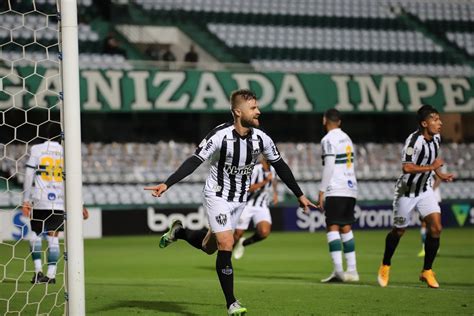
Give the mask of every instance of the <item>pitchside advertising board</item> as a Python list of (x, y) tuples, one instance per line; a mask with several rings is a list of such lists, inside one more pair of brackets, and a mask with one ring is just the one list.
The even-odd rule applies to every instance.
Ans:
[[(150, 207), (141, 209), (113, 210), (103, 210), (102, 215), (102, 232), (104, 236), (111, 235), (123, 235), (146, 234), (162, 233), (167, 230), (171, 222), (176, 219), (181, 220), (185, 227), (192, 229), (208, 228), (205, 211), (202, 206), (195, 208), (179, 208), (171, 209)], [(325, 230), (325, 215), (317, 211), (312, 211), (308, 214), (298, 211), (296, 207), (279, 207), (270, 209), (272, 213), (273, 231), (313, 231)], [(357, 229), (386, 229), (392, 227), (392, 212), (390, 204), (372, 206), (360, 205), (356, 206), (356, 222), (354, 226)], [(444, 227), (474, 227), (474, 205), (473, 201), (458, 203), (441, 203)], [(420, 219), (415, 215), (412, 226), (420, 226)], [(250, 229), (254, 228), (251, 223)]]
[[(28, 240), (31, 233), (30, 221), (27, 217), (23, 216), (21, 210), (2, 210), (0, 212), (0, 240), (18, 240), (23, 239)], [(88, 207), (89, 214), (89, 218), (83, 222), (83, 234), (85, 238), (102, 238), (102, 212), (100, 208)], [(63, 237), (63, 233), (61, 233), (59, 237)]]
[[(99, 238), (104, 236), (160, 234), (167, 230), (171, 222), (176, 219), (181, 220), (186, 228), (195, 230), (208, 227), (204, 207), (162, 208), (148, 206), (125, 209), (112, 209), (88, 208), (91, 216), (84, 224), (84, 238)], [(312, 232), (325, 230), (325, 215), (318, 211), (311, 211), (308, 215), (295, 207), (278, 207), (272, 209), (273, 231), (307, 231)], [(392, 225), (392, 210), (390, 204), (368, 205), (358, 204), (355, 210), (355, 216), (356, 220), (353, 226), (356, 229), (389, 229)], [(474, 227), (474, 202), (469, 200), (464, 202), (448, 203), (441, 203), (443, 227)], [(0, 216), (0, 239), (7, 240), (17, 240), (22, 238), (27, 238), (30, 231), (28, 219), (24, 218), (19, 211), (1, 211)], [(410, 226), (420, 226), (420, 220), (415, 212)]]

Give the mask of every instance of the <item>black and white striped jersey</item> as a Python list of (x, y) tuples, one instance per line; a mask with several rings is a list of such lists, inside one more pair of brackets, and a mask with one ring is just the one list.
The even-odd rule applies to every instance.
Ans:
[(256, 128), (252, 128), (250, 133), (245, 137), (241, 137), (235, 129), (232, 122), (219, 125), (206, 136), (199, 145), (194, 154), (195, 156), (204, 161), (209, 159), (211, 165), (209, 174), (204, 189), (204, 194), (222, 197), (228, 201), (237, 202), (246, 202), (248, 189), (249, 189), (252, 172), (260, 154), (262, 154), (270, 163), (275, 162), (281, 159), (279, 151), (271, 138), (261, 130)]
[[(409, 135), (402, 150), (402, 163), (412, 163), (419, 166), (426, 166), (432, 164), (439, 154), (441, 138), (439, 134), (434, 135), (431, 141), (426, 140), (419, 130)], [(433, 171), (428, 171), (430, 172), (411, 174), (402, 174), (397, 181), (396, 190), (397, 196), (415, 197), (431, 188), (432, 190), (432, 179)]]
[(269, 174), (272, 174), (272, 179), (259, 189), (249, 194), (247, 205), (251, 205), (257, 207), (268, 207), (273, 196), (273, 182), (276, 178), (276, 172), (274, 168), (270, 165), (270, 170), (266, 171), (261, 163), (258, 163), (254, 168), (251, 179), (251, 185), (261, 182), (269, 176)]

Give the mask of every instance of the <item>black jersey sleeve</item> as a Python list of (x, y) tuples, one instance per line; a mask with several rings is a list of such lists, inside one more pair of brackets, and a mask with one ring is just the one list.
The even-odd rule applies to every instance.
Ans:
[(198, 156), (193, 155), (183, 162), (179, 168), (171, 175), (168, 178), (164, 183), (169, 187), (185, 178), (193, 172), (201, 165), (203, 161), (197, 157)]

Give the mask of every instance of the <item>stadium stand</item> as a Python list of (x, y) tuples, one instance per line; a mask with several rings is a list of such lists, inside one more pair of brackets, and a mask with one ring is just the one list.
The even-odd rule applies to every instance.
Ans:
[[(474, 39), (472, 33), (474, 26), (474, 3), (462, 0), (440, 2), (421, 0), (410, 1), (406, 0), (300, 0), (296, 1), (202, 0), (133, 0), (130, 5), (116, 7), (122, 14), (106, 18), (101, 16), (100, 6), (92, 6), (92, 0), (82, 0), (79, 4), (81, 67), (94, 69), (102, 65), (115, 69), (130, 69), (131, 59), (146, 59), (145, 48), (127, 41), (127, 37), (118, 32), (129, 59), (122, 56), (109, 56), (101, 52), (102, 44), (108, 33), (118, 31), (122, 16), (133, 19), (135, 24), (171, 25), (181, 29), (204, 47), (221, 62), (237, 62), (249, 64), (257, 70), (340, 73), (349, 72), (353, 73), (468, 76), (473, 74)], [(28, 41), (35, 37), (37, 43), (30, 48), (33, 58), (22, 61), (22, 66), (31, 61), (56, 58), (57, 47), (48, 46), (55, 35), (47, 23), (55, 23), (53, 15), (19, 14), (1, 14), (0, 43), (7, 43), (1, 50), (8, 60), (18, 60), (21, 53), (18, 48), (8, 44), (9, 38)], [(46, 12), (55, 12), (53, 0), (44, 0), (35, 2)], [(27, 12), (28, 4), (21, 2), (16, 4), (20, 12)], [(10, 26), (24, 19), (24, 26), (11, 30)], [(170, 67), (164, 64), (157, 67)]]
[(313, 72), (317, 71), (362, 73), (472, 75), (472, 31), (474, 24), (474, 4), (469, 1), (453, 1), (438, 3), (430, 1), (361, 0), (357, 1), (343, 0), (292, 1), (202, 0), (198, 1), (136, 0), (137, 5), (163, 23), (169, 23), (170, 16), (202, 25), (244, 61), (249, 62), (258, 70), (273, 70)]
[[(201, 204), (201, 193), (208, 169), (202, 166), (179, 186), (180, 190), (171, 190), (161, 199), (156, 199), (142, 190), (144, 185), (165, 179), (183, 160), (194, 152), (195, 144), (188, 143), (171, 142), (145, 143), (91, 143), (82, 145), (83, 161), (84, 200), (86, 204), (99, 205), (174, 204)], [(357, 145), (356, 150), (357, 175), (359, 180), (360, 195), (359, 200), (363, 201), (384, 200), (392, 200), (394, 180), (400, 175), (400, 164), (399, 160), (402, 144), (384, 143), (386, 144), (366, 143)], [(278, 143), (279, 149), (293, 171), (297, 180), (301, 182), (303, 190), (311, 197), (316, 198), (322, 171), (320, 159), (321, 153), (320, 145), (315, 143)], [(443, 158), (449, 162), (448, 169), (455, 173), (458, 179), (455, 183), (441, 187), (441, 195), (447, 199), (474, 199), (474, 144), (459, 144), (452, 143), (443, 145)], [(27, 159), (25, 145), (11, 144), (0, 149), (5, 150), (6, 155), (1, 172), (11, 179), (17, 173), (20, 184), (23, 180), (24, 163)], [(2, 193), (0, 204), (12, 203), (21, 197), (17, 194), (11, 193), (7, 195)], [(283, 184), (279, 189), (280, 198), (292, 195)]]

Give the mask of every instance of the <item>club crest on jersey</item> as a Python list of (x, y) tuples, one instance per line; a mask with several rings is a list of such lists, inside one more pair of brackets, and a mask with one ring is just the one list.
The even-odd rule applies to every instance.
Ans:
[(225, 214), (220, 213), (220, 214), (215, 217), (216, 220), (218, 224), (222, 225), (220, 226), (225, 226), (227, 222), (227, 215)]

